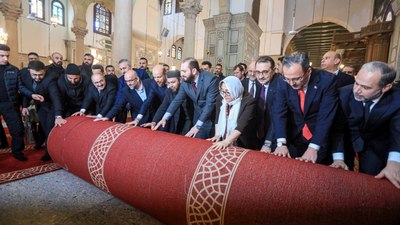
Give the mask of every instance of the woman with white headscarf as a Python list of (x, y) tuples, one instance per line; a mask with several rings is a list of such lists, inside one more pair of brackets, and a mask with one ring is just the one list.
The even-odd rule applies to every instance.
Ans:
[(214, 142), (213, 147), (215, 149), (224, 149), (227, 147), (232, 145), (252, 149), (257, 149), (257, 144), (255, 124), (256, 102), (253, 97), (244, 92), (244, 88), (240, 80), (234, 76), (229, 76), (220, 82), (219, 86), (220, 94), (216, 101), (216, 112), (215, 137), (206, 140)]

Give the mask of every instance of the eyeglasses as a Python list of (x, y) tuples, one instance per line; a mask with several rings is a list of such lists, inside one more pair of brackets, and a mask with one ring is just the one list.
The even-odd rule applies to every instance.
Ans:
[(227, 91), (220, 90), (220, 94), (223, 96), (229, 96), (227, 97), (231, 96), (230, 92), (228, 91)]
[(120, 71), (125, 70), (127, 69), (127, 67), (122, 67), (118, 69), (122, 70)]
[(301, 82), (305, 77), (305, 76), (308, 71), (308, 69), (303, 73), (304, 74), (296, 78), (286, 78), (284, 74), (283, 74), (282, 78), (285, 82), (290, 83), (290, 82), (297, 83)]
[(254, 74), (257, 76), (260, 76), (262, 74), (264, 76), (270, 75), (272, 71), (273, 70), (266, 70), (260, 71), (254, 70)]
[(31, 76), (34, 77), (43, 77), (46, 75), (44, 74), (32, 74), (31, 72)]

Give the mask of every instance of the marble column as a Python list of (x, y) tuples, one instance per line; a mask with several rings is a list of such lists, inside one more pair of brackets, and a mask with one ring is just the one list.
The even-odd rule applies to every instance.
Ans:
[(184, 14), (185, 18), (184, 44), (183, 53), (183, 59), (187, 57), (192, 57), (194, 56), (195, 44), (195, 39), (196, 19), (197, 15), (201, 12), (202, 8), (201, 4), (200, 6), (200, 1), (192, 0), (185, 0), (184, 2), (180, 3), (180, 6)]
[(112, 53), (112, 61), (115, 66), (120, 59), (126, 59), (131, 60), (132, 48), (132, 1), (118, 0), (115, 1), (114, 28), (113, 36)]
[[(80, 26), (74, 25), (74, 27), (70, 30), (75, 34), (76, 40), (76, 47), (75, 58), (74, 62), (77, 64), (81, 64), (83, 61), (83, 57), (85, 53), (84, 40), (85, 35), (88, 33), (88, 29), (86, 29), (86, 26)], [(85, 24), (87, 23), (85, 22), (84, 22)], [(74, 22), (75, 24), (75, 21)]]
[(4, 16), (5, 20), (5, 32), (8, 33), (8, 38), (7, 45), (11, 48), (9, 62), (14, 65), (18, 67), (20, 66), (19, 63), (19, 59), (18, 32), (18, 19), (22, 13), (22, 10), (19, 5), (15, 5), (16, 2), (12, 3), (13, 2), (4, 2), (0, 3), (0, 9)]

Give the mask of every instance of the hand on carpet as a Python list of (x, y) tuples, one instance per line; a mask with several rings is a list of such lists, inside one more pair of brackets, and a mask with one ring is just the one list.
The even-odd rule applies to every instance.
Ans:
[(306, 151), (305, 152), (302, 157), (298, 157), (295, 159), (301, 161), (306, 162), (310, 162), (315, 163), (317, 159), (318, 153), (317, 155), (317, 150), (313, 149), (315, 148), (308, 147)]
[(392, 161), (387, 161), (387, 165), (386, 166), (375, 178), (381, 179), (385, 177), (396, 187), (399, 189), (400, 189), (400, 163)]
[(291, 158), (290, 154), (287, 147), (285, 146), (280, 146), (282, 147), (277, 147), (275, 151), (272, 154), (283, 157), (286, 157)]
[(334, 161), (330, 166), (330, 167), (342, 169), (347, 170), (349, 170), (348, 166), (345, 164), (344, 160), (334, 160)]

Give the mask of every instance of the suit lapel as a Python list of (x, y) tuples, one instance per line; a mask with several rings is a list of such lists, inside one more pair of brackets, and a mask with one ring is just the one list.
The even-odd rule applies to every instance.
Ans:
[(320, 76), (318, 76), (311, 74), (309, 83), (307, 87), (307, 91), (305, 96), (304, 111), (304, 115), (306, 115), (313, 100), (318, 90), (319, 84)]
[(200, 93), (203, 86), (203, 84), (204, 80), (203, 82), (204, 76), (203, 77), (202, 73), (200, 73), (198, 78), (197, 85), (197, 89), (195, 95), (196, 93), (196, 101), (199, 97)]
[(372, 109), (370, 112), (370, 114), (365, 126), (375, 123), (375, 121), (379, 121), (379, 118), (391, 107), (387, 107), (390, 105), (391, 97), (390, 95), (385, 94), (376, 104)]

